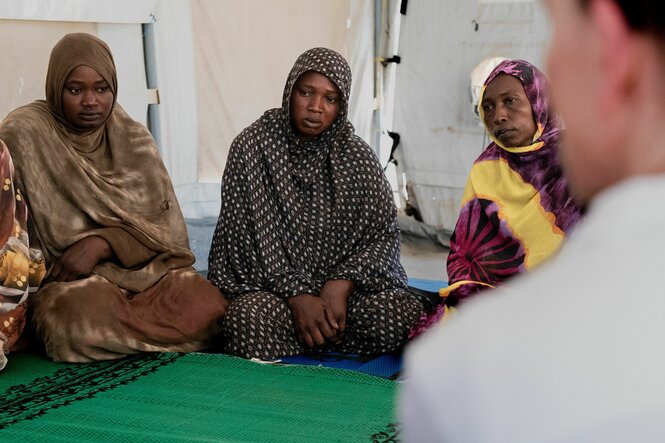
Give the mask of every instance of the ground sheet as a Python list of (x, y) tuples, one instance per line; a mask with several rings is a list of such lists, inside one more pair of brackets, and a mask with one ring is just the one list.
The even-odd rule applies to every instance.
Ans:
[(57, 364), (35, 355), (11, 354), (8, 366), (0, 375), (0, 441), (144, 441), (148, 442), (193, 441), (263, 441), (280, 442), (316, 441), (320, 442), (397, 441), (398, 428), (395, 423), (394, 408), (395, 382), (357, 372), (311, 366), (267, 365), (217, 354), (175, 354), (165, 353), (130, 357), (117, 361), (88, 364)]

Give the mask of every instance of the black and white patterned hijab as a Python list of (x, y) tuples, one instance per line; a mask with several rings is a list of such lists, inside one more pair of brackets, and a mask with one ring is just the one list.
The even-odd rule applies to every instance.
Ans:
[[(341, 55), (331, 49), (323, 48), (313, 48), (300, 55), (296, 61), (287, 79), (282, 98), (282, 107), (287, 125), (291, 126), (290, 109), (290, 101), (293, 88), (300, 76), (309, 71), (314, 71), (326, 76), (339, 90), (342, 96), (342, 101), (337, 118), (330, 128), (314, 140), (313, 144), (320, 146), (330, 142), (342, 129), (353, 133), (354, 129), (347, 119), (352, 76), (349, 65)], [(312, 143), (296, 143), (295, 151), (303, 146)]]
[[(235, 139), (230, 151), (222, 183), (222, 205), (209, 259), (209, 277), (227, 296), (256, 291), (268, 291), (286, 297), (304, 293), (317, 294), (325, 281), (332, 279), (352, 279), (359, 291), (372, 291), (405, 287), (406, 276), (399, 262), (399, 233), (392, 193), (374, 152), (355, 132), (347, 117), (351, 83), (351, 71), (345, 59), (335, 51), (323, 47), (307, 50), (298, 58), (288, 77), (283, 94), (282, 107), (269, 110)], [(311, 141), (298, 138), (289, 116), (291, 93), (299, 77), (309, 70), (321, 73), (336, 85), (342, 96), (340, 110), (333, 125)]]

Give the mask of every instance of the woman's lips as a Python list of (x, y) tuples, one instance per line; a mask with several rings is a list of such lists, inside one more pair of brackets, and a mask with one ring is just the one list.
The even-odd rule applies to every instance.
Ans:
[(303, 121), (304, 125), (311, 128), (315, 128), (320, 126), (322, 124), (320, 120), (310, 119), (304, 119)]
[(513, 133), (516, 130), (512, 129), (502, 129), (495, 132), (495, 136), (500, 139), (504, 138), (508, 135)]
[(98, 113), (78, 113), (79, 117), (84, 120), (94, 120), (98, 118), (102, 114)]

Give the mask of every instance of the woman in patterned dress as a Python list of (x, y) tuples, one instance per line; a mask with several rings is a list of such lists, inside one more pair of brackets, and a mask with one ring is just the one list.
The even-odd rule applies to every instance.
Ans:
[(547, 78), (531, 63), (521, 60), (506, 60), (498, 65), (488, 77), (479, 100), (479, 113), (492, 142), (474, 163), (469, 175), (463, 198), (462, 208), (451, 241), (451, 248), (447, 264), (449, 286), (439, 292), (446, 302), (422, 320), (410, 335), (415, 336), (439, 320), (448, 306), (455, 306), (482, 290), (502, 285), (510, 278), (536, 266), (550, 258), (559, 248), (567, 235), (581, 218), (582, 207), (571, 195), (557, 156), (561, 123), (550, 107)]
[(303, 53), (297, 60), (286, 81), (281, 108), (272, 109), (243, 131), (233, 142), (222, 181), (222, 204), (209, 258), (209, 278), (231, 300), (223, 326), (227, 352), (247, 358), (273, 359), (315, 348), (335, 349), (347, 352), (373, 354), (395, 350), (405, 343), (409, 329), (422, 313), (423, 305), (407, 292), (406, 276), (399, 260), (399, 232), (391, 189), (372, 149), (355, 134), (347, 116), (351, 82), (350, 68), (342, 56), (330, 49), (314, 48)]

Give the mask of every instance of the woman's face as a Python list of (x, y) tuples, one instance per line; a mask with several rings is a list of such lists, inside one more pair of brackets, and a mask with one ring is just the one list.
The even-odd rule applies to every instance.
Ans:
[(531, 105), (526, 95), (521, 81), (516, 77), (504, 74), (500, 74), (489, 83), (483, 96), (482, 106), (485, 124), (494, 137), (506, 147), (519, 147), (531, 145), (536, 131), (536, 125)]
[(290, 100), (290, 113), (293, 125), (299, 137), (303, 139), (311, 139), (321, 134), (331, 127), (339, 114), (342, 97), (338, 89), (326, 76), (314, 71), (308, 71), (300, 76), (294, 85)]
[(109, 84), (105, 81), (97, 71), (86, 65), (80, 65), (71, 71), (65, 82), (62, 94), (62, 104), (64, 115), (67, 121), (76, 127), (83, 130), (96, 129), (104, 123), (110, 114), (113, 106), (114, 96)]

